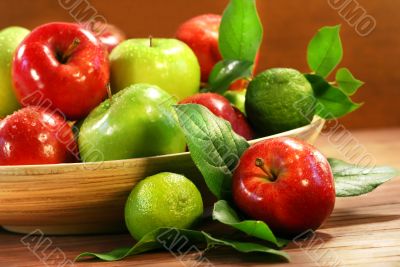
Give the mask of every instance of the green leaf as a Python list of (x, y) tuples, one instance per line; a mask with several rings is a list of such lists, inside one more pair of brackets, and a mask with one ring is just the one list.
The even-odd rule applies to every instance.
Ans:
[(311, 41), (308, 46), (308, 51), (307, 55), (308, 63), (312, 71), (321, 76), (325, 78), (332, 72), (341, 61), (343, 56), (343, 52), (342, 45), (340, 37), (340, 25), (336, 26), (330, 27), (325, 27), (321, 28)]
[(285, 246), (289, 241), (281, 239), (275, 237), (275, 236), (266, 223), (261, 221), (249, 220), (241, 221), (238, 216), (236, 212), (229, 206), (228, 202), (224, 200), (220, 200), (214, 204), (213, 217), (213, 219), (230, 226), (243, 232), (250, 236), (256, 237), (258, 238), (272, 243), (279, 247)]
[(351, 96), (351, 95), (355, 94), (358, 89), (364, 84), (363, 82), (355, 78), (350, 71), (346, 68), (342, 68), (337, 71), (336, 76), (336, 80), (338, 84), (340, 89), (346, 94)]
[(286, 260), (289, 260), (289, 257), (287, 253), (256, 243), (246, 242), (241, 242), (215, 238), (204, 232), (202, 232), (205, 237), (207, 242), (208, 248), (211, 248), (217, 246), (225, 246), (230, 247), (240, 252), (245, 253), (257, 252), (275, 255), (281, 257)]
[(284, 252), (280, 251), (255, 243), (248, 243), (218, 239), (211, 236), (211, 235), (201, 231), (171, 228), (159, 228), (145, 235), (141, 240), (131, 247), (127, 247), (119, 248), (109, 252), (101, 253), (96, 253), (88, 252), (82, 253), (76, 257), (75, 261), (80, 261), (95, 258), (105, 261), (117, 261), (129, 256), (138, 254), (157, 249), (163, 249), (179, 256), (189, 251), (179, 251), (184, 247), (188, 247), (188, 250), (200, 250), (192, 245), (198, 244), (200, 245), (206, 245), (208, 249), (218, 246), (227, 246), (241, 252), (261, 252), (279, 256), (288, 259), (288, 255)]
[(254, 62), (257, 53), (260, 47), (262, 40), (263, 30), (261, 22), (257, 12), (256, 4), (255, 0), (231, 0), (228, 6), (224, 11), (219, 31), (219, 48), (224, 60), (238, 60)]
[[(84, 252), (77, 256), (75, 260), (80, 260), (90, 258), (97, 258), (104, 261), (115, 261), (120, 260), (128, 256), (142, 253), (148, 251), (161, 248), (162, 244), (157, 240), (157, 237), (171, 230), (171, 228), (159, 228), (147, 234), (132, 247), (125, 247), (119, 248), (109, 252), (104, 253), (100, 253)], [(190, 237), (194, 240), (196, 239), (197, 235), (193, 234), (194, 235)]]
[(209, 77), (209, 83), (210, 91), (215, 92), (221, 94), (225, 92), (233, 82), (241, 78), (251, 77), (252, 73), (253, 62), (249, 61), (229, 60), (222, 60), (215, 65)]
[(333, 119), (342, 117), (358, 109), (363, 104), (358, 104), (353, 102), (350, 98), (339, 89), (330, 85), (325, 79), (320, 76), (311, 74), (305, 74), (307, 80), (311, 83), (317, 103), (316, 104), (316, 115), (317, 115), (325, 119)]
[(335, 181), (336, 195), (338, 197), (348, 197), (361, 195), (372, 191), (380, 185), (389, 180), (399, 175), (399, 172), (395, 169), (391, 167), (362, 167), (344, 162), (340, 160), (334, 159), (328, 159), (331, 166)]
[(249, 146), (246, 140), (234, 132), (231, 127), (230, 123), (217, 117), (206, 108), (200, 105), (194, 104), (176, 105), (175, 107), (179, 122), (185, 135), (192, 159), (202, 174), (209, 189), (219, 199), (231, 199), (231, 186), (232, 172), (236, 167), (242, 154)]

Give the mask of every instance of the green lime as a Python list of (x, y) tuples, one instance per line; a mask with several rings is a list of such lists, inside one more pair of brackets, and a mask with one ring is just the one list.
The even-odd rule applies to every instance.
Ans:
[(133, 238), (139, 240), (146, 234), (160, 227), (173, 227), (181, 229), (186, 229), (191, 227), (203, 214), (203, 204), (200, 192), (192, 182), (184, 176), (177, 174), (164, 172), (149, 177), (139, 182), (134, 188), (129, 196), (125, 206), (125, 221), (128, 229)]
[(313, 119), (315, 112), (315, 100), (312, 87), (303, 74), (296, 70), (283, 68), (274, 68), (266, 71), (260, 74), (251, 81), (247, 90), (245, 106), (247, 115), (254, 128), (262, 135), (269, 135), (279, 133), (309, 124)]

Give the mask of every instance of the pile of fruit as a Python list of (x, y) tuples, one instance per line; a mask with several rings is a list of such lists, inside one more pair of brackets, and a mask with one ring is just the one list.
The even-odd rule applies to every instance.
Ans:
[(263, 33), (255, 1), (233, 0), (222, 15), (203, 15), (190, 19), (178, 28), (175, 38), (167, 39), (150, 38), (125, 40), (124, 34), (114, 26), (97, 23), (95, 30), (76, 23), (50, 23), (38, 27), (31, 32), (20, 27), (10, 27), (0, 32), (0, 72), (1, 76), (0, 93), (0, 165), (54, 164), (76, 162), (96, 162), (144, 157), (183, 152), (188, 148), (209, 189), (219, 200), (214, 207), (212, 218), (263, 242), (255, 243), (218, 239), (203, 231), (187, 230), (199, 223), (203, 215), (203, 203), (201, 194), (193, 183), (182, 175), (170, 173), (160, 173), (143, 180), (136, 185), (129, 197), (125, 209), (125, 219), (128, 230), (138, 242), (132, 249), (121, 249), (105, 254), (84, 253), (80, 256), (94, 256), (104, 260), (118, 260), (126, 256), (158, 248), (171, 243), (169, 232), (174, 229), (194, 243), (206, 244), (208, 248), (216, 246), (229, 246), (241, 252), (259, 251), (286, 257), (279, 249), (288, 242), (274, 235), (292, 237), (310, 229), (316, 230), (333, 211), (336, 195), (351, 196), (369, 192), (392, 176), (388, 175), (378, 181), (363, 177), (346, 182), (342, 170), (345, 163), (333, 160), (328, 161), (317, 149), (302, 141), (290, 138), (277, 138), (264, 141), (250, 147), (246, 140), (283, 132), (309, 124), (315, 116), (330, 119), (341, 117), (360, 107), (349, 98), (362, 85), (345, 67), (336, 72), (336, 83), (325, 81), (343, 57), (338, 27), (323, 27), (314, 38), (308, 47), (308, 60), (312, 74), (305, 74), (293, 69), (277, 68), (264, 71), (254, 77)]
[[(71, 23), (51, 23), (40, 26), (31, 32), (19, 27), (10, 27), (0, 33), (0, 45), (3, 49), (1, 65), (2, 75), (0, 117), (5, 117), (0, 123), (0, 165), (47, 164), (116, 160), (184, 152), (186, 148), (186, 142), (173, 111), (172, 105), (193, 103), (205, 106), (215, 115), (228, 121), (235, 132), (248, 140), (282, 132), (310, 124), (315, 114), (329, 119), (342, 116), (356, 109), (358, 105), (351, 102), (339, 89), (333, 88), (313, 90), (312, 80), (321, 76), (312, 75), (306, 76), (293, 69), (269, 69), (253, 78), (258, 59), (262, 33), (262, 28), (255, 9), (248, 7), (246, 17), (238, 13), (233, 4), (224, 17), (217, 15), (203, 15), (190, 19), (178, 28), (175, 39), (125, 39), (124, 34), (114, 26), (101, 24), (89, 30), (82, 25)], [(332, 103), (332, 91), (341, 96), (335, 104), (342, 107), (341, 114), (327, 116), (322, 113), (333, 109), (323, 102)], [(315, 49), (319, 54), (324, 42), (336, 32), (336, 28), (328, 30), (328, 35), (318, 34), (315, 39), (322, 39)], [(236, 33), (232, 28), (242, 19), (254, 23)], [(318, 69), (326, 69), (330, 54), (320, 57), (324, 65), (319, 64)], [(318, 80), (314, 87), (326, 86)], [(330, 73), (324, 74), (316, 68), (316, 73), (325, 76)], [(235, 34), (242, 36), (239, 42)], [(331, 69), (338, 65), (334, 61)]]

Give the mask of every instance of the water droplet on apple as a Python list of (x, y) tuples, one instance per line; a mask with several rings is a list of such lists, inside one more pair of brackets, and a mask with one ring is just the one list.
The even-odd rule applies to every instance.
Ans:
[(39, 133), (38, 140), (43, 143), (47, 141), (48, 137), (46, 134), (41, 133), (40, 135)]

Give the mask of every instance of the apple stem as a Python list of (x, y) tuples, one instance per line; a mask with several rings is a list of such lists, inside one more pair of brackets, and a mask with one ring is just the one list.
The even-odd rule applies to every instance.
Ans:
[(150, 47), (153, 47), (153, 37), (151, 34), (149, 37), (149, 43)]
[(69, 46), (66, 51), (63, 55), (62, 58), (62, 62), (66, 62), (67, 60), (72, 54), (80, 43), (81, 42), (79, 38), (75, 38), (71, 44)]
[(110, 104), (111, 104), (113, 97), (112, 98), (112, 93), (110, 85), (110, 83), (109, 83), (106, 85), (108, 97)]
[(265, 172), (269, 180), (274, 181), (275, 179), (274, 175), (265, 167), (265, 163), (263, 159), (261, 158), (256, 158), (255, 165)]

